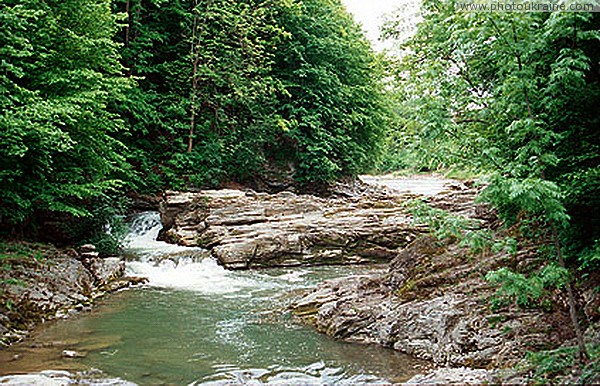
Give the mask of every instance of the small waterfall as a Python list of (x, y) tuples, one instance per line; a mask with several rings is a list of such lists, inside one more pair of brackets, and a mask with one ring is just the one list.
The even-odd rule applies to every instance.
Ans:
[(126, 238), (126, 244), (129, 251), (146, 258), (191, 250), (191, 248), (183, 247), (176, 245), (166, 243), (161, 241), (157, 241), (158, 234), (162, 228), (162, 225), (159, 212), (143, 212), (134, 216), (130, 226), (130, 231)]
[(149, 286), (186, 290), (209, 294), (223, 294), (237, 292), (243, 289), (255, 287), (259, 284), (254, 280), (242, 277), (226, 270), (217, 264), (206, 249), (178, 246), (155, 240), (162, 228), (159, 213), (155, 212), (144, 212), (135, 216), (130, 226), (130, 232), (126, 238), (127, 250), (137, 258), (127, 263), (127, 274), (149, 278)]

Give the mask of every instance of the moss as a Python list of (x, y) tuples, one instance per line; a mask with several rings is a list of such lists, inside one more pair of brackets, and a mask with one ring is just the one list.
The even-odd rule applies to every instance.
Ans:
[(213, 244), (215, 240), (214, 239), (214, 238), (206, 236), (207, 235), (202, 235), (198, 237), (195, 240), (196, 245), (201, 248), (207, 248)]
[(413, 279), (414, 280), (408, 280), (401, 288), (396, 291), (396, 295), (401, 298), (403, 298), (414, 289), (417, 283), (417, 281)]
[(527, 365), (533, 373), (533, 382), (540, 384), (555, 383), (557, 377), (565, 376), (569, 376), (573, 374), (581, 374), (581, 382), (586, 383), (591, 380), (599, 378), (600, 362), (600, 345), (588, 346), (591, 358), (591, 362), (582, 369), (578, 366), (577, 359), (578, 351), (577, 347), (569, 347), (546, 351), (528, 353), (526, 359)]

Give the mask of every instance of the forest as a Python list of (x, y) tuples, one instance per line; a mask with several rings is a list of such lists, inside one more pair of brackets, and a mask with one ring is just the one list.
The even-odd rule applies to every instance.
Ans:
[[(581, 12), (459, 12), (455, 0), (424, 0), (415, 35), (404, 38), (402, 13), (388, 20), (381, 34), (396, 43), (396, 52), (374, 52), (359, 26), (339, 0), (175, 0), (0, 0), (0, 229), (3, 239), (97, 244), (102, 253), (113, 253), (120, 248), (119, 220), (135, 195), (159, 195), (168, 190), (191, 191), (235, 184), (274, 192), (293, 185), (298, 191), (313, 192), (334, 181), (367, 173), (448, 173), (478, 180), (484, 187), (478, 200), (493, 206), (504, 230), (540, 244), (538, 269), (529, 273), (505, 266), (489, 276), (502, 284), (520, 306), (527, 306), (544, 287), (568, 292), (572, 324), (578, 327), (577, 287), (597, 278), (600, 259), (600, 14)], [(578, 330), (580, 363), (588, 363), (590, 355)], [(47, 233), (49, 222), (61, 224), (60, 236)]]

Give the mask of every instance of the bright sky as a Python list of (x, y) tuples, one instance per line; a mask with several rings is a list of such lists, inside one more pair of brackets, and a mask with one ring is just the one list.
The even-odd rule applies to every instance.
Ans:
[(392, 11), (402, 3), (402, 0), (342, 0), (349, 12), (353, 14), (356, 21), (362, 24), (368, 38), (374, 45), (374, 47), (378, 47), (381, 43), (377, 41), (379, 36), (379, 29), (383, 20), (383, 15)]

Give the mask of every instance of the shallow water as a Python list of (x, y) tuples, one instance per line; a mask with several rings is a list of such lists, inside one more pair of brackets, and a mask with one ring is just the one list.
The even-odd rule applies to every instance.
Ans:
[[(156, 213), (147, 213), (138, 217), (132, 229), (130, 247), (137, 258), (128, 263), (128, 273), (150, 277), (150, 283), (146, 286), (113, 294), (102, 301), (92, 311), (67, 320), (58, 321), (39, 330), (32, 339), (7, 351), (0, 352), (0, 374), (31, 372), (51, 369), (77, 371), (100, 369), (105, 375), (143, 384), (245, 384), (249, 383), (290, 384), (345, 384), (399, 382), (409, 378), (425, 365), (393, 351), (378, 347), (339, 342), (294, 322), (285, 307), (302, 291), (326, 279), (371, 271), (375, 267), (319, 267), (238, 272), (226, 271), (201, 250), (170, 246), (154, 240), (160, 226)], [(73, 359), (63, 358), (62, 350), (73, 350), (86, 357)]]
[(377, 176), (367, 175), (360, 176), (360, 179), (367, 184), (388, 188), (400, 194), (406, 193), (427, 196), (434, 196), (448, 189), (449, 185), (458, 182), (454, 180), (441, 177), (426, 175), (407, 177), (400, 177), (390, 174), (388, 175), (381, 175)]

